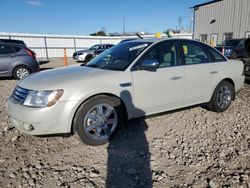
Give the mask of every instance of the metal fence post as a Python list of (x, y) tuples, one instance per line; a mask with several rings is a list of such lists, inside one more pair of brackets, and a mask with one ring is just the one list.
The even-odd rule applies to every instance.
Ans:
[(49, 61), (48, 53), (47, 42), (46, 37), (44, 37), (45, 48), (46, 56), (47, 61)]
[(74, 49), (76, 53), (76, 42), (75, 37), (73, 38), (74, 44)]

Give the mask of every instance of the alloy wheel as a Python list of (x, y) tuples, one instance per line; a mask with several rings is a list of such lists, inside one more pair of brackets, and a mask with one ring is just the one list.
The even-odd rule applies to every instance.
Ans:
[(116, 111), (113, 106), (106, 104), (102, 103), (95, 106), (88, 111), (85, 117), (84, 122), (84, 130), (87, 135), (92, 139), (98, 141), (105, 140), (109, 139), (110, 135), (113, 133), (117, 126), (118, 120), (118, 116)]
[(17, 77), (20, 79), (27, 77), (29, 75), (29, 71), (25, 68), (19, 68), (16, 72)]
[(217, 96), (217, 103), (220, 108), (225, 108), (229, 106), (232, 99), (232, 94), (228, 86), (222, 86), (219, 90)]

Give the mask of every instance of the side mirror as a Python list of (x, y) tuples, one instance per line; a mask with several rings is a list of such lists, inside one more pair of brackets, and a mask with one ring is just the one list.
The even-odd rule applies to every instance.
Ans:
[(156, 71), (159, 66), (160, 63), (156, 60), (144, 60), (141, 65), (140, 67), (140, 71), (141, 70)]

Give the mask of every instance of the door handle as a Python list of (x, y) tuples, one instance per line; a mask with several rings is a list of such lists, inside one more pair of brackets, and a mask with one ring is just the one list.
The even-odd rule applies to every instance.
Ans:
[(178, 80), (182, 79), (182, 76), (176, 75), (175, 75), (171, 77), (171, 80)]
[(219, 72), (215, 70), (212, 71), (210, 71), (210, 74), (217, 74)]

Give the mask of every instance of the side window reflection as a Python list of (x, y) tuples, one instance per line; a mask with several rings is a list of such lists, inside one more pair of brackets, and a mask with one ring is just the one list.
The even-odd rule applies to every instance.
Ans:
[(141, 62), (145, 60), (155, 60), (159, 62), (160, 63), (159, 68), (161, 68), (175, 66), (177, 65), (177, 59), (175, 43), (173, 42), (168, 42), (170, 41), (162, 43), (161, 43), (155, 46), (144, 55)]
[(183, 43), (182, 46), (183, 51), (185, 60), (187, 65), (193, 64), (208, 63), (209, 61), (208, 55), (205, 52), (199, 45), (191, 43)]

